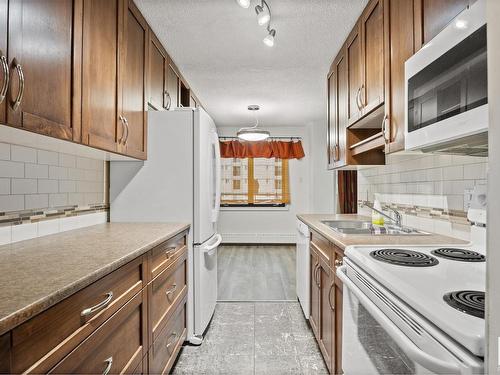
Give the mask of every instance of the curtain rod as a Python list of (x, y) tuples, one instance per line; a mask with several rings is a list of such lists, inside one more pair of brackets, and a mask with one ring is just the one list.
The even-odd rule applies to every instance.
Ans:
[[(289, 137), (284, 136), (282, 137), (276, 136), (272, 136), (266, 139), (268, 139), (274, 140), (275, 139), (286, 140), (284, 139), (291, 140), (302, 140), (302, 137), (293, 136)], [(239, 138), (235, 136), (219, 136), (219, 139), (223, 140), (226, 139), (236, 140)]]

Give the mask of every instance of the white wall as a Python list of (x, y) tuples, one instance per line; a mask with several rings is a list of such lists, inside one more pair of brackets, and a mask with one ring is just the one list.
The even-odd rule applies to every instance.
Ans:
[[(219, 221), (218, 228), (224, 239), (224, 243), (295, 243), (295, 225), (297, 213), (310, 212), (312, 187), (311, 178), (311, 157), (310, 136), (308, 129), (305, 125), (304, 127), (274, 127), (270, 129), (272, 136), (292, 136), (301, 137), (305, 155), (302, 160), (289, 160), (289, 166), (290, 184), (291, 204), (284, 208), (222, 208)], [(220, 136), (236, 136), (237, 128), (222, 127), (218, 129)]]
[(497, 196), (500, 186), (500, 72), (498, 68), (500, 64), (500, 24), (498, 20), (500, 16), (500, 0), (489, 0), (487, 4), (488, 20), (488, 70), (489, 126), (489, 161), (491, 166), (489, 171), (488, 190), (490, 198), (488, 202), (488, 228), (487, 269), (486, 304), (487, 343), (486, 374), (500, 374), (499, 358), (498, 353), (499, 348), (498, 339), (500, 335), (500, 275), (498, 271), (500, 267), (500, 252), (498, 248), (500, 241), (500, 201)]

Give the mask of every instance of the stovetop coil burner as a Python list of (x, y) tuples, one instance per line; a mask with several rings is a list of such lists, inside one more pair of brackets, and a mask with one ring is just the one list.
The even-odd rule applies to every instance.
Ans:
[(485, 293), (480, 291), (465, 290), (463, 291), (456, 291), (448, 293), (443, 296), (444, 301), (449, 305), (454, 308), (460, 311), (473, 316), (484, 319), (485, 313)]
[(381, 249), (370, 252), (370, 256), (375, 259), (381, 261), (392, 264), (397, 265), (412, 267), (427, 267), (436, 265), (440, 262), (437, 259), (429, 255), (419, 252), (410, 250), (398, 249)]
[(477, 252), (469, 250), (454, 248), (442, 248), (431, 251), (433, 255), (447, 259), (452, 260), (467, 262), (483, 262), (487, 259), (485, 256)]

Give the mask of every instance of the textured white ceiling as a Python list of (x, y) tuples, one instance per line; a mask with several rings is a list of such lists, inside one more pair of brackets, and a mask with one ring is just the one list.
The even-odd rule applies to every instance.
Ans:
[(318, 121), (324, 121), (326, 117), (326, 76), (331, 63), (368, 0), (267, 0), (272, 12), (272, 26), (277, 31), (275, 47), (271, 48), (264, 45), (262, 41), (266, 34), (265, 28), (257, 25), (254, 7), (259, 1), (253, 0), (250, 9), (239, 8), (235, 0), (135, 0), (157, 36), (163, 43), (196, 94), (219, 126), (246, 126), (253, 122), (253, 117), (246, 109), (248, 104), (260, 104), (259, 118), (261, 126), (299, 126)]

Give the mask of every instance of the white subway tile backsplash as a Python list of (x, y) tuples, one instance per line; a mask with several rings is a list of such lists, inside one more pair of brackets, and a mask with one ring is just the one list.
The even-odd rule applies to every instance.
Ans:
[(10, 160), (10, 144), (2, 143), (0, 143), (0, 160)]
[(67, 154), (59, 154), (59, 166), (71, 168), (75, 168), (76, 166), (76, 156)]
[(479, 164), (469, 164), (464, 166), (464, 179), (486, 179), (487, 177), (487, 164), (483, 163)]
[(49, 178), (52, 179), (56, 179), (60, 180), (64, 179), (68, 179), (68, 169), (64, 167), (54, 166), (50, 166), (49, 169)]
[(38, 192), (41, 193), (55, 193), (59, 192), (59, 188), (58, 181), (56, 180), (51, 180), (39, 179), (38, 182)]
[(68, 205), (85, 205), (85, 193), (68, 193)]
[(7, 161), (0, 160), (0, 177), (8, 177), (23, 178), (24, 176), (24, 164), (19, 162)]
[(57, 166), (59, 163), (59, 154), (56, 152), (43, 150), (39, 150), (37, 151), (38, 159), (38, 164), (42, 164), (51, 165)]
[(11, 183), (10, 179), (6, 178), (0, 178), (0, 195), (5, 195), (10, 194), (10, 187)]
[(24, 209), (24, 195), (0, 195), (0, 212), (25, 210)]
[(80, 180), (78, 181), (84, 180), (85, 174), (85, 170), (82, 169), (70, 168), (68, 170), (68, 179), (71, 180)]
[(67, 180), (62, 180), (60, 181), (59, 182), (59, 192), (63, 193), (74, 192), (76, 191), (76, 183), (75, 181)]
[(28, 178), (35, 178), (37, 179), (48, 178), (48, 166), (46, 165), (33, 164), (27, 163), (29, 164), (25, 164), (25, 177)]
[(40, 209), (47, 208), (49, 207), (49, 203), (48, 196), (47, 194), (28, 194), (30, 195), (25, 195), (25, 209)]
[(443, 179), (446, 180), (459, 180), (464, 178), (464, 169), (463, 165), (458, 165), (460, 166), (452, 166), (443, 168)]
[(37, 193), (37, 180), (35, 179), (12, 179), (11, 182), (11, 190), (12, 194), (32, 194)]
[(68, 204), (68, 195), (65, 193), (60, 193), (56, 194), (49, 194), (49, 207), (56, 207), (67, 206)]
[(37, 159), (37, 153), (36, 149), (31, 148), (22, 146), (15, 145), (11, 145), (11, 160), (14, 161), (36, 163)]

